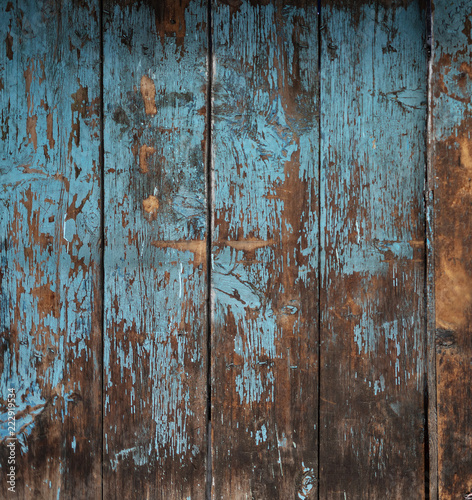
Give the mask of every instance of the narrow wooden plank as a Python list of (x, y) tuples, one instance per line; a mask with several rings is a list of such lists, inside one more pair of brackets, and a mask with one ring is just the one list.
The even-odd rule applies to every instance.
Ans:
[(318, 367), (317, 363), (318, 321), (318, 63), (318, 29), (316, 5), (312, 2), (216, 2), (212, 13), (214, 72), (212, 155), (213, 181), (212, 295), (213, 299), (212, 362), (212, 420), (213, 498), (250, 499), (317, 499)]
[(426, 393), (427, 427), (426, 468), (427, 493), (429, 492), (429, 500), (438, 500), (438, 435), (437, 400), (436, 353), (435, 310), (435, 265), (434, 261), (435, 253), (434, 212), (434, 175), (432, 161), (433, 154), (431, 137), (432, 125), (432, 90), (431, 86), (433, 62), (432, 51), (432, 20), (431, 3), (429, 1), (427, 11), (427, 35), (428, 71), (428, 107), (427, 130), (427, 163), (425, 185), (426, 189), (425, 196), (425, 228), (426, 246), (425, 250), (426, 258), (426, 360), (425, 368), (426, 376)]
[(104, 498), (203, 499), (205, 490), (206, 424), (206, 245), (205, 140), (207, 61), (206, 8), (203, 2), (182, 3), (178, 1), (148, 2), (106, 0), (104, 17), (105, 198), (106, 202), (105, 297), (104, 384)]
[(443, 1), (433, 2), (433, 66), (431, 87), (432, 109), (432, 170), (435, 182), (435, 276), (436, 334), (437, 350), (436, 355), (438, 415), (439, 497), (444, 500), (462, 498), (472, 493), (472, 389), (470, 383), (472, 372), (471, 362), (472, 350), (471, 320), (472, 286), (472, 252), (470, 237), (472, 228), (471, 191), (472, 161), (471, 120), (470, 116), (472, 63), (472, 2), (464, 0), (449, 2)]
[(424, 362), (425, 358), (424, 291), (425, 284), (423, 191), (424, 187), (427, 65), (425, 41), (425, 12), (418, 2), (349, 2), (326, 0), (321, 7), (321, 119), (322, 143), (321, 216), (322, 252), (320, 387), (320, 499), (364, 498), (423, 498), (425, 493), (424, 474)]
[[(0, 300), (1, 438), (0, 459), (2, 473), (1, 498), (41, 499), (99, 498), (101, 490), (101, 324), (100, 258), (99, 73), (99, 1), (91, 0), (73, 3), (47, 0), (2, 1), (0, 19), (3, 46), (0, 52), (1, 145), (0, 150)], [(15, 467), (16, 476), (15, 493), (7, 490), (6, 476), (10, 454), (6, 407), (10, 388), (15, 394)]]

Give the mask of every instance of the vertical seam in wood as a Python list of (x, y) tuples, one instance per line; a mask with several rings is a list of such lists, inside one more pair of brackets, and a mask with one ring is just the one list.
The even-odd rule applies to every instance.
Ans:
[(207, 267), (206, 329), (207, 355), (207, 378), (206, 382), (207, 398), (207, 448), (206, 471), (206, 500), (211, 500), (212, 488), (212, 463), (211, 412), (212, 402), (211, 398), (212, 336), (212, 234), (212, 209), (213, 201), (211, 148), (212, 144), (212, 88), (213, 82), (212, 45), (212, 29), (211, 25), (212, 21), (212, 4), (211, 0), (207, 0), (207, 62), (206, 117), (206, 179), (207, 187), (206, 191), (207, 197), (207, 241), (206, 245), (207, 255), (206, 263)]
[(426, 487), (426, 498), (433, 500), (438, 500), (438, 461), (437, 394), (435, 331), (435, 306), (434, 283), (434, 177), (432, 161), (432, 145), (433, 141), (432, 134), (432, 82), (434, 53), (432, 4), (429, 0), (427, 8), (427, 41), (429, 46), (428, 55), (428, 74), (427, 87), (428, 97), (427, 120), (426, 157), (426, 178), (425, 209), (426, 221), (425, 236), (426, 280), (426, 399), (427, 408), (425, 408), (427, 417), (425, 428), (425, 440), (427, 456), (425, 461)]
[(317, 448), (318, 454), (317, 487), (317, 494), (318, 500), (320, 500), (320, 490), (321, 480), (320, 476), (321, 468), (321, 401), (321, 282), (322, 278), (321, 259), (321, 191), (321, 124), (321, 25), (322, 21), (321, 10), (321, 0), (317, 0), (318, 22), (318, 97), (318, 188), (318, 278), (318, 350), (317, 354), (318, 360), (318, 380), (317, 409), (318, 413), (317, 430)]
[(104, 107), (104, 85), (103, 81), (104, 73), (104, 51), (103, 28), (103, 0), (99, 0), (99, 24), (100, 36), (99, 48), (100, 52), (99, 56), (100, 64), (99, 62), (100, 110), (100, 148), (99, 152), (100, 170), (100, 271), (101, 311), (100, 310), (101, 318), (101, 350), (100, 354), (101, 364), (101, 498), (104, 499), (104, 484), (103, 477), (104, 455), (104, 363), (104, 346), (105, 324), (105, 279), (104, 258), (105, 248), (104, 205), (104, 194), (105, 190), (104, 185)]
[[(425, 300), (424, 309), (425, 321), (424, 325), (425, 339), (425, 357), (426, 361), (423, 385), (424, 385), (423, 398), (424, 424), (424, 440), (423, 444), (424, 454), (424, 496), (425, 500), (430, 500), (430, 489), (431, 485), (430, 468), (430, 447), (429, 443), (430, 437), (429, 392), (430, 388), (428, 378), (429, 374), (428, 357), (429, 353), (428, 342), (428, 253), (428, 231), (427, 227), (428, 215), (428, 209), (429, 191), (427, 187), (428, 173), (428, 134), (429, 114), (427, 108), (426, 115), (425, 152), (426, 158), (424, 176), (424, 183), (425, 189), (423, 198), (425, 219), (424, 228), (424, 243), (425, 247), (424, 260), (424, 282), (423, 287)], [(425, 18), (426, 42), (425, 48), (427, 55), (427, 92), (429, 98), (429, 73), (430, 51), (429, 38), (430, 32), (429, 5), (427, 5)]]

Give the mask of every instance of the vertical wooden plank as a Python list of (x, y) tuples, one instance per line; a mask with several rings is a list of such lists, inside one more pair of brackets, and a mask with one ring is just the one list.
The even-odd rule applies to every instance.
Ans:
[(472, 350), (471, 320), (472, 288), (472, 254), (470, 236), (472, 232), (471, 189), (472, 167), (471, 113), (472, 39), (472, 2), (464, 0), (452, 2), (442, 0), (433, 3), (433, 66), (431, 87), (432, 111), (432, 168), (435, 184), (435, 252), (436, 351), (438, 419), (439, 497), (444, 500), (462, 498), (472, 493), (472, 391), (470, 383), (472, 372), (471, 362)]
[(213, 179), (212, 297), (213, 303), (212, 360), (212, 420), (213, 498), (250, 499), (308, 499), (317, 498), (317, 414), (318, 270), (318, 28), (316, 4), (300, 2), (215, 2), (212, 17), (214, 55), (212, 153)]
[(425, 357), (424, 292), (425, 283), (423, 190), (424, 186), (427, 64), (425, 42), (425, 12), (419, 2), (350, 2), (327, 0), (322, 4), (321, 83), (322, 178), (321, 183), (321, 282), (320, 466), (320, 499), (364, 498), (424, 498), (424, 361)]
[[(0, 272), (1, 300), (0, 304), (1, 434), (0, 460), (2, 473), (1, 497), (26, 499), (49, 498), (99, 498), (101, 490), (101, 324), (100, 258), (99, 71), (99, 1), (65, 2), (46, 0), (2, 1), (0, 18), (2, 37), (0, 56), (1, 147), (0, 152)], [(6, 407), (10, 388), (15, 394), (15, 441), (9, 442)], [(14, 443), (16, 476), (15, 493), (7, 490), (6, 474), (11, 456), (7, 443)]]
[(104, 498), (202, 499), (205, 491), (206, 423), (206, 246), (205, 139), (207, 62), (206, 7), (202, 1), (122, 1), (106, 0), (104, 16), (104, 70), (106, 243), (105, 257), (104, 424)]

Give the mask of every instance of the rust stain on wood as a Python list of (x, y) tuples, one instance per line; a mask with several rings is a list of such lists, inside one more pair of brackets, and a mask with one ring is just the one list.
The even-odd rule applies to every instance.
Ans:
[(143, 199), (142, 205), (143, 203), (143, 209), (149, 214), (154, 217), (155, 217), (158, 211), (159, 207), (159, 202), (158, 198), (152, 195), (149, 196), (149, 197), (144, 200)]
[(156, 149), (151, 146), (143, 145), (140, 147), (139, 154), (139, 161), (140, 169), (142, 173), (147, 173), (149, 170), (148, 161), (148, 157), (156, 152)]
[(156, 102), (155, 103), (156, 92), (155, 85), (152, 79), (148, 75), (143, 75), (141, 79), (140, 86), (141, 93), (144, 103), (146, 115), (156, 115), (157, 111)]
[(55, 142), (53, 134), (53, 123), (54, 125), (53, 117), (53, 113), (48, 113), (46, 118), (47, 122), (47, 138), (49, 146), (49, 149), (53, 149), (55, 145)]
[(266, 247), (274, 244), (274, 239), (266, 240), (268, 241), (255, 238), (246, 238), (248, 239), (238, 241), (236, 240), (233, 241), (229, 240), (222, 242), (221, 243), (235, 249), (235, 250), (247, 252), (253, 252), (257, 249)]
[(144, 0), (149, 3), (155, 14), (155, 24), (157, 33), (162, 44), (164, 44), (167, 37), (175, 37), (177, 46), (183, 51), (186, 32), (186, 12), (190, 4), (190, 0), (181, 0), (177, 2), (173, 0), (165, 0), (157, 3), (151, 0)]
[(39, 314), (41, 319), (50, 314), (57, 318), (60, 313), (60, 308), (56, 296), (55, 292), (52, 291), (50, 287), (51, 285), (48, 283), (32, 289), (32, 296), (38, 300), (37, 306)]
[(27, 119), (26, 130), (27, 128), (28, 143), (33, 143), (33, 147), (36, 152), (37, 149), (38, 139), (36, 130), (37, 120), (38, 120), (37, 116), (28, 116)]
[(206, 242), (203, 240), (194, 240), (192, 241), (178, 240), (176, 241), (151, 241), (151, 245), (157, 248), (170, 248), (181, 251), (186, 252), (190, 252), (194, 254), (194, 261), (195, 266), (199, 266), (206, 263)]

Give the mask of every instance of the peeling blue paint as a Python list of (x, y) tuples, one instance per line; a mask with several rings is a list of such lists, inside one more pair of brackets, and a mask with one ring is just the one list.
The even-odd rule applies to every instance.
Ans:
[[(182, 463), (204, 450), (203, 437), (195, 428), (204, 427), (206, 398), (205, 379), (206, 219), (205, 169), (204, 165), (206, 63), (206, 34), (201, 24), (206, 20), (206, 8), (197, 1), (185, 9), (185, 19), (177, 19), (177, 25), (185, 21), (185, 35), (180, 43), (178, 37), (159, 34), (156, 24), (157, 14), (147, 5), (137, 5), (127, 8), (114, 5), (109, 14), (104, 35), (105, 169), (105, 230), (106, 234), (105, 265), (104, 419), (107, 459), (118, 472), (128, 459), (151, 472), (168, 458), (179, 458)], [(152, 196), (159, 206), (147, 212), (143, 202)], [(132, 38), (131, 46), (122, 43), (123, 32)], [(140, 152), (143, 147), (152, 152), (143, 160)], [(107, 489), (113, 488), (114, 479), (105, 479)], [(147, 445), (136, 446), (135, 435)], [(145, 91), (150, 93), (149, 102), (145, 101)], [(153, 474), (151, 489), (158, 476)]]
[[(82, 85), (87, 86), (90, 99), (98, 94), (98, 82), (90, 78), (90, 65), (79, 65), (71, 72), (71, 59), (65, 56), (58, 62), (57, 53), (51, 49), (52, 33), (56, 36), (57, 24), (53, 5), (25, 0), (3, 18), (4, 27), (13, 36), (12, 59), (3, 61), (1, 76), (7, 90), (0, 95), (3, 118), (8, 109), (8, 130), (4, 130), (0, 161), (0, 230), (5, 242), (0, 249), (3, 275), (1, 286), (1, 324), (4, 367), (0, 381), (0, 390), (5, 395), (9, 387), (16, 390), (19, 437), (23, 453), (27, 452), (27, 440), (34, 426), (34, 420), (44, 409), (46, 403), (54, 401), (63, 385), (73, 384), (67, 371), (66, 355), (82, 356), (89, 350), (88, 343), (92, 335), (90, 313), (95, 296), (92, 284), (94, 263), (97, 257), (98, 233), (86, 226), (84, 214), (98, 213), (98, 189), (95, 185), (98, 159), (98, 138), (93, 129), (93, 104), (81, 117), (72, 110), (74, 103), (72, 94)], [(81, 42), (82, 57), (92, 63), (98, 44)], [(74, 123), (82, 127), (79, 145), (67, 135)], [(65, 220), (67, 212), (75, 200), (83, 205), (75, 217)], [(65, 9), (72, 19), (80, 18), (81, 11)], [(22, 19), (22, 32), (18, 24), (9, 22), (10, 17)], [(44, 15), (52, 9), (52, 17), (48, 21)], [(6, 430), (2, 426), (1, 439)], [(74, 171), (74, 164), (80, 171)]]
[(265, 425), (262, 425), (260, 429), (256, 431), (255, 439), (256, 445), (263, 443), (267, 440), (267, 429)]
[[(470, 84), (464, 85), (464, 68), (468, 66), (469, 56), (464, 54), (470, 45), (469, 33), (463, 28), (472, 17), (465, 7), (462, 14), (457, 14), (461, 7), (455, 2), (443, 2), (435, 6), (435, 13), (436, 22), (434, 28), (435, 33), (434, 46), (434, 58), (439, 70), (433, 77), (437, 80), (436, 87), (441, 90), (434, 97), (434, 106), (432, 110), (434, 118), (432, 132), (435, 141), (444, 140), (458, 132), (460, 128), (460, 118), (470, 113), (471, 108), (470, 97)], [(447, 60), (456, 54), (460, 55), (454, 62), (447, 64)], [(446, 63), (447, 71), (443, 71), (440, 65)]]
[[(217, 57), (220, 48), (226, 47), (230, 38), (245, 40), (241, 51), (247, 61), (258, 60), (258, 72), (248, 69), (237, 58), (219, 63), (217, 58), (214, 78), (218, 86), (214, 96), (213, 154), (214, 212), (216, 219), (225, 219), (227, 227), (223, 236), (219, 223), (214, 226), (214, 239), (218, 246), (214, 248), (213, 260), (214, 319), (216, 330), (223, 328), (228, 314), (233, 316), (240, 332), (234, 339), (234, 350), (244, 361), (235, 377), (235, 387), (241, 404), (263, 401), (274, 401), (275, 380), (271, 365), (263, 372), (258, 368), (261, 354), (272, 359), (286, 355), (276, 349), (278, 335), (277, 314), (268, 298), (270, 283), (273, 278), (269, 265), (277, 258), (277, 273), (282, 273), (295, 263), (288, 252), (285, 260), (276, 257), (274, 233), (293, 233), (294, 229), (284, 216), (285, 202), (278, 192), (288, 179), (286, 165), (296, 154), (300, 155), (297, 175), (299, 179), (316, 178), (316, 156), (318, 136), (315, 123), (298, 122), (286, 111), (287, 103), (282, 100), (280, 81), (292, 78), (294, 46), (289, 33), (281, 33), (282, 43), (273, 28), (276, 11), (275, 4), (253, 7), (249, 4), (242, 4), (237, 15), (244, 23), (234, 23), (224, 20), (227, 14), (223, 8), (216, 11), (214, 23)], [(316, 213), (310, 213), (310, 225), (306, 229), (307, 246), (301, 249), (302, 254), (309, 256), (309, 264), (298, 267), (299, 279), (308, 284), (310, 273), (317, 264), (317, 224)], [(232, 249), (222, 239), (242, 241), (255, 237), (267, 245), (255, 250), (254, 265), (248, 265), (245, 252)], [(302, 9), (285, 6), (283, 16), (287, 27), (292, 27), (296, 16), (306, 16)], [(286, 59), (288, 73), (281, 67), (271, 63), (278, 60), (280, 65)], [(245, 30), (246, 22), (249, 26), (258, 25), (258, 30)], [(301, 84), (310, 86), (309, 76)], [(260, 43), (267, 44), (263, 51), (259, 50)], [(249, 97), (247, 89), (255, 89)], [(269, 64), (263, 67), (262, 58)], [(252, 319), (246, 319), (250, 310)], [(300, 60), (301, 64), (306, 65), (308, 61)], [(280, 294), (287, 292), (281, 287)], [(290, 304), (284, 312), (290, 311)]]
[[(422, 467), (425, 451), (418, 443), (418, 429), (423, 425), (425, 352), (424, 337), (424, 201), (427, 95), (427, 63), (425, 47), (425, 13), (417, 2), (388, 7), (366, 3), (338, 5), (335, 1), (322, 8), (322, 46), (320, 71), (321, 79), (321, 263), (321, 358), (324, 362), (321, 369), (320, 450), (326, 464), (324, 479), (320, 485), (319, 498), (329, 497), (345, 490), (348, 497), (369, 496), (403, 496), (414, 487), (423, 488)], [(360, 477), (371, 477), (367, 492), (363, 485), (355, 483), (347, 490), (346, 479), (355, 469)], [(402, 477), (391, 473), (401, 454), (403, 462)], [(392, 396), (396, 401), (398, 413), (389, 406)], [(403, 438), (398, 440), (399, 427)]]

